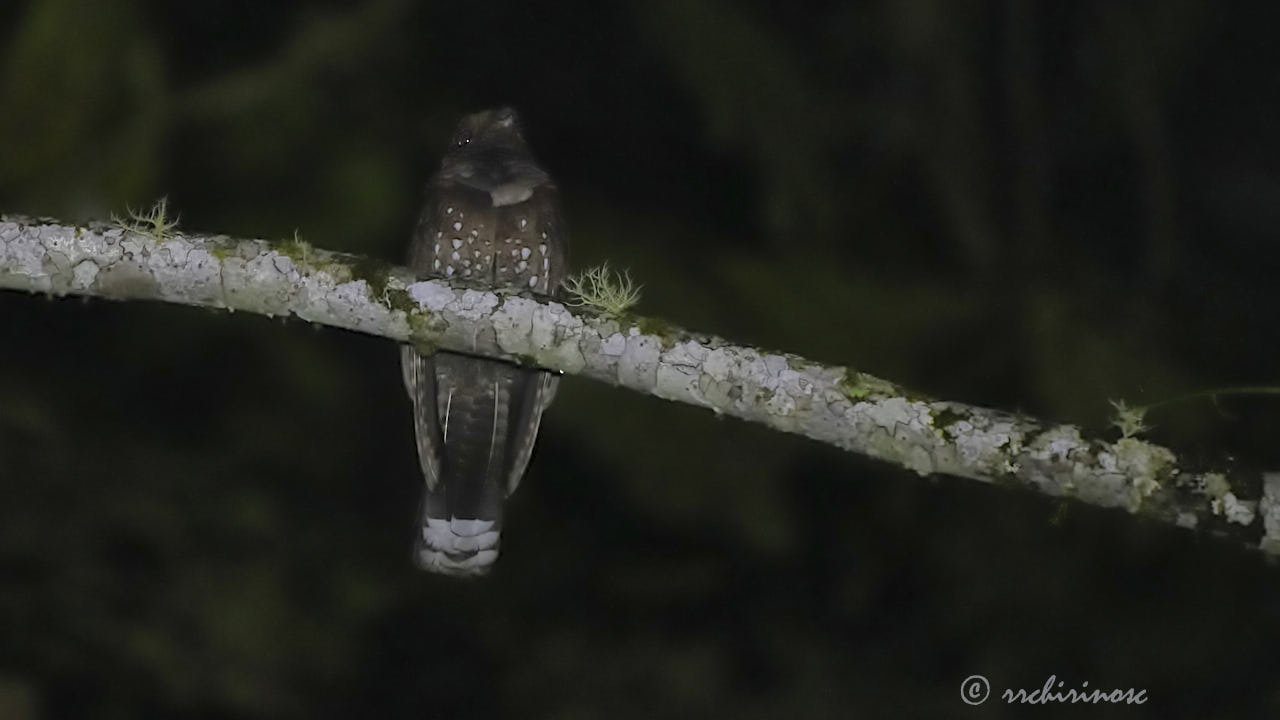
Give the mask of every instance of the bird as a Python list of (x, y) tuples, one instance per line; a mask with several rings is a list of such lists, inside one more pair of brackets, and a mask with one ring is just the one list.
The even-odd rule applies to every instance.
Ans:
[[(489, 358), (448, 351), (427, 352), (408, 345), (400, 347), (404, 384), (412, 405), (417, 452), (424, 483), (414, 560), (421, 569), (452, 576), (487, 575), (498, 556), (505, 499), (516, 490), (529, 464), (542, 416), (556, 394), (560, 374)], [(486, 289), (554, 297), (566, 273), (567, 245), (557, 185), (533, 157), (516, 111), (506, 107), (468, 114), (460, 120), (439, 169), (428, 183), (425, 203), (409, 247), (409, 267), (418, 274), (462, 281)]]

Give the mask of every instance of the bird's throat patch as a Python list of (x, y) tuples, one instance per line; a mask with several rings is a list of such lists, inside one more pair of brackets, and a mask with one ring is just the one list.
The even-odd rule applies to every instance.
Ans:
[(494, 187), (489, 190), (493, 206), (500, 207), (517, 204), (527, 200), (533, 195), (533, 188), (523, 183), (518, 182), (505, 184)]

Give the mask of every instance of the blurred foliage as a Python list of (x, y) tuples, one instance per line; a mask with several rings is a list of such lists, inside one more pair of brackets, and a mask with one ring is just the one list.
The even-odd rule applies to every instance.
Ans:
[[(1274, 382), (1279, 185), (1274, 4), (1173, 0), (1163, 3), (637, 1), (622, 3), (209, 2), (29, 0), (0, 6), (0, 210), (84, 221), (167, 197), (187, 228), (272, 238), (299, 236), (318, 246), (399, 259), (444, 141), (461, 113), (507, 102), (522, 111), (534, 147), (563, 187), (577, 269), (609, 261), (646, 286), (640, 310), (695, 329), (854, 366), (938, 395), (1106, 429), (1109, 397), (1143, 404), (1203, 387)], [(1280, 708), (1272, 683), (1279, 593), (1259, 558), (1122, 516), (953, 479), (925, 479), (788, 436), (592, 383), (566, 380), (511, 513), (499, 570), (482, 583), (421, 575), (408, 560), (419, 479), (394, 348), (379, 340), (287, 322), (174, 307), (3, 295), (0, 312), (0, 717), (688, 717), (932, 717), (957, 713), (959, 681), (982, 672), (998, 687), (1038, 687), (1050, 675), (1095, 687), (1146, 687), (1153, 702), (1142, 708), (1090, 708), (1094, 717), (1266, 717)], [(1231, 456), (1267, 468), (1279, 462), (1273, 401), (1235, 400), (1174, 408), (1151, 417), (1154, 439), (1208, 460)], [(1011, 707), (989, 702), (982, 713), (1012, 718)]]

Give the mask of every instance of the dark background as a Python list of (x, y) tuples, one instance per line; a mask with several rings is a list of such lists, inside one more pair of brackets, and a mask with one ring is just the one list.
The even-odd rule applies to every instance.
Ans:
[[(1275, 54), (1280, 5), (1272, 2), (686, 2), (181, 2), (39, 0), (0, 5), (0, 211), (85, 221), (168, 197), (186, 229), (271, 238), (299, 235), (317, 246), (400, 259), (426, 182), (460, 114), (503, 103), (521, 110), (533, 148), (562, 185), (576, 268), (609, 259), (645, 284), (640, 311), (688, 327), (859, 368), (945, 398), (1001, 407), (1108, 432), (1109, 398), (1145, 404), (1207, 387), (1277, 382), (1280, 67)], [(899, 717), (1276, 717), (1280, 576), (1255, 553), (1123, 515), (954, 478), (928, 478), (691, 408), (572, 378), (562, 384), (525, 482), (510, 503), (501, 561), (491, 578), (469, 583), (422, 574), (409, 561), (420, 480), (395, 347), (383, 340), (286, 321), (165, 305), (0, 294), (0, 718)], [(1275, 400), (1241, 398), (1179, 405), (1153, 415), (1151, 438), (1204, 461), (1280, 465)], [(978, 672), (1001, 688), (1039, 688), (1053, 674), (1071, 687), (1145, 688), (1152, 701), (1141, 707), (963, 705), (960, 680)]]

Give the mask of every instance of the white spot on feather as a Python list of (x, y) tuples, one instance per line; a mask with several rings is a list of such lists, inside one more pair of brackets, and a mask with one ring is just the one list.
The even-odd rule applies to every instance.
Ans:
[(452, 225), (455, 231), (460, 231), (462, 228), (462, 223), (460, 222), (456, 222)]
[(452, 247), (456, 249), (460, 247), (462, 243), (461, 244), (461, 239), (457, 238), (453, 238), (451, 241)]

